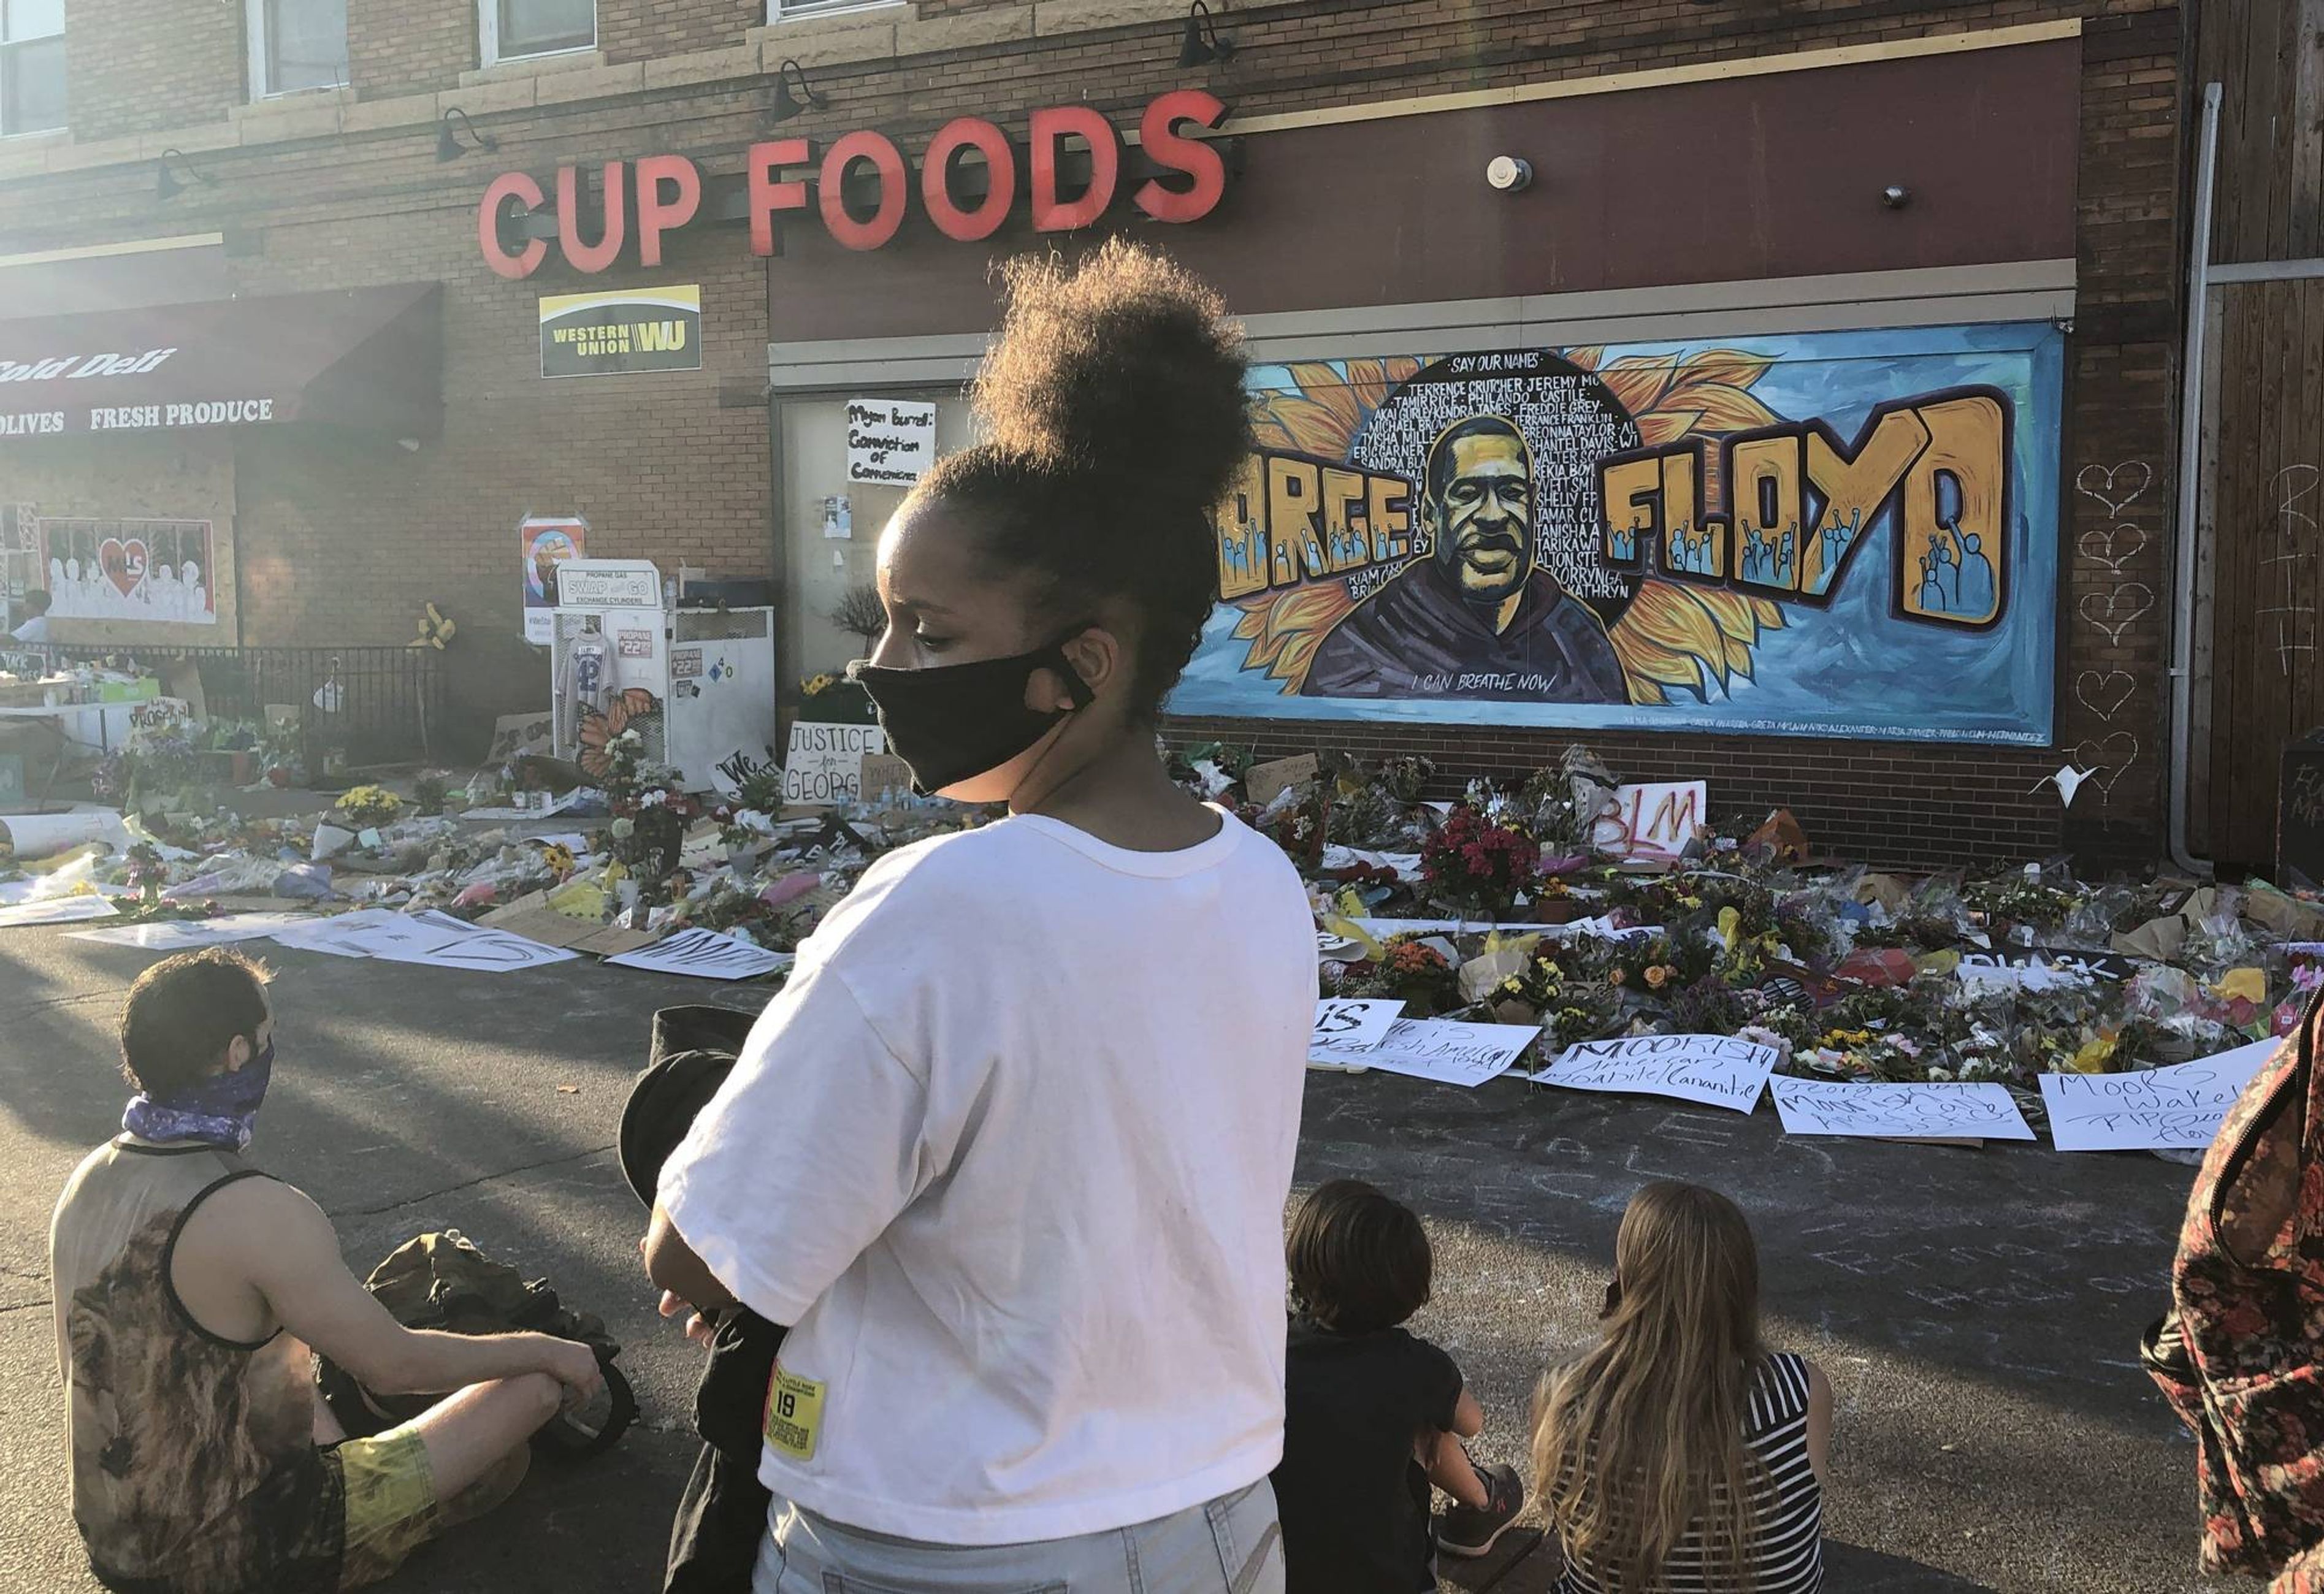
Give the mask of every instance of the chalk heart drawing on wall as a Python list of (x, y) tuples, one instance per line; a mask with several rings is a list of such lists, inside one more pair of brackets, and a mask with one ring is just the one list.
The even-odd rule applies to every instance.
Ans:
[[(2143, 552), (2147, 543), (2146, 532), (2134, 523), (2119, 522), (2110, 528), (2091, 528), (2082, 532), (2078, 541), (2079, 549), (2084, 558), (2118, 574), (2125, 565)], [(2126, 547), (2121, 545), (2125, 533), (2132, 539)]]
[(2127, 671), (2117, 668), (2104, 671), (2084, 670), (2077, 674), (2075, 690), (2077, 700), (2104, 722), (2110, 722), (2136, 692), (2135, 677)]
[(2077, 491), (2104, 506), (2110, 516), (2120, 516), (2126, 509), (2145, 493), (2154, 479), (2152, 466), (2144, 461), (2131, 460), (2114, 465), (2087, 465), (2076, 475)]
[[(2122, 518), (2154, 483), (2154, 472), (2145, 461), (2131, 460), (2111, 465), (2086, 465), (2076, 474), (2076, 492), (2099, 505), (2115, 523), (2107, 527), (2087, 529), (2076, 540), (2082, 560), (2116, 576), (2148, 546), (2145, 528)], [(2156, 595), (2144, 582), (2117, 580), (2109, 589), (2085, 592), (2077, 603), (2078, 614), (2112, 646), (2119, 646), (2131, 627), (2155, 609)], [(2083, 739), (2073, 749), (2076, 762), (2089, 767), (2101, 795), (2102, 808), (2109, 809), (2115, 785), (2142, 752), (2136, 738), (2127, 731), (2110, 731), (2105, 737)], [(2136, 693), (2136, 680), (2125, 670), (2081, 671), (2076, 677), (2075, 698), (2103, 723), (2111, 723)]]
[(2142, 582), (2121, 583), (2109, 592), (2085, 594), (2079, 605), (2081, 615), (2106, 636), (2111, 645), (2118, 645), (2130, 626), (2153, 610), (2154, 604), (2153, 591)]
[(1220, 603), (1171, 706), (1179, 713), (1248, 717), (1720, 731), (2049, 745), (2052, 735), (2060, 539), (2057, 514), (2061, 338), (2046, 324), (2005, 324), (1287, 364), (1256, 368), (1251, 376), (1257, 446), (1217, 520)]

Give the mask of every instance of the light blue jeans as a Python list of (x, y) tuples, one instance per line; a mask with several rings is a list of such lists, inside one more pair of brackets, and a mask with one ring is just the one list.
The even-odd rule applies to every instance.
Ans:
[(1283, 1594), (1285, 1576), (1277, 1508), (1270, 1484), (1264, 1479), (1245, 1489), (1152, 1522), (1074, 1538), (999, 1546), (954, 1547), (918, 1543), (832, 1523), (778, 1497), (773, 1502), (752, 1584), (753, 1594)]

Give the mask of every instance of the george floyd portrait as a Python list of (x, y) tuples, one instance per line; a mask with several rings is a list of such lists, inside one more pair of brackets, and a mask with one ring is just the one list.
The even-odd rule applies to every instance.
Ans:
[(1431, 551), (1415, 559), (1351, 611), (1321, 641), (1300, 690), (1305, 696), (1348, 698), (1429, 696), (1595, 705), (1628, 702), (1624, 668), (1596, 612), (1564, 590), (1536, 554), (1542, 503), (1533, 450), (1517, 424), (1498, 414), (1476, 414), (1459, 420), (1438, 434), (1428, 449), (1418, 492), (1418, 518)]

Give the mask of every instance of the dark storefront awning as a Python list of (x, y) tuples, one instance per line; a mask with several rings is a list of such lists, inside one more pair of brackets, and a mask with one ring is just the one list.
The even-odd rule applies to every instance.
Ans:
[(401, 437), (432, 437), (440, 429), (440, 285), (429, 284), (245, 298), (0, 322), (0, 443), (41, 436), (163, 431), (302, 421), (368, 428)]

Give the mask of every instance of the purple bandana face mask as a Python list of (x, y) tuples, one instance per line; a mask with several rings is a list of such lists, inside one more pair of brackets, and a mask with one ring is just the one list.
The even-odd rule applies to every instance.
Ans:
[(198, 1140), (239, 1154), (252, 1140), (256, 1116), (268, 1089), (275, 1050), (271, 1039), (265, 1049), (241, 1068), (209, 1076), (189, 1089), (159, 1101), (141, 1092), (132, 1098), (123, 1117), (123, 1128), (143, 1139), (159, 1142)]

